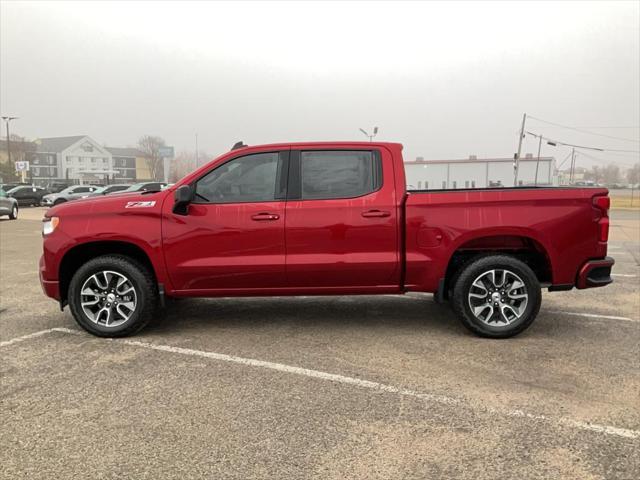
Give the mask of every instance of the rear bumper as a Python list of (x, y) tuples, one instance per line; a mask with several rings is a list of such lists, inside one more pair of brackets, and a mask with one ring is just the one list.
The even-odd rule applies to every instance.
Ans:
[(576, 281), (576, 286), (578, 289), (582, 289), (606, 286), (611, 283), (612, 283), (611, 270), (616, 261), (611, 257), (607, 257), (603, 259), (587, 261), (581, 268), (578, 273)]

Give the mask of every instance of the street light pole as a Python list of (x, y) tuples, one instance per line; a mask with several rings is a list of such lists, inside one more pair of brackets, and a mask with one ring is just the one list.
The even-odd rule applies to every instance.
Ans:
[[(11, 160), (10, 139), (10, 128), (9, 123), (13, 120), (18, 119), (18, 117), (4, 116), (0, 117), (5, 121), (6, 125), (6, 133), (7, 139), (6, 137), (7, 145), (8, 162), (11, 166)], [(22, 181), (24, 181), (24, 175), (25, 174), (21, 173)]]
[(371, 135), (368, 134), (368, 132), (361, 128), (359, 129), (363, 134), (369, 138), (370, 142), (372, 142), (374, 137), (377, 135), (378, 131), (378, 127), (374, 127), (373, 134)]
[(525, 125), (526, 119), (526, 113), (524, 113), (521, 127), (518, 145), (518, 149), (514, 161), (514, 186), (517, 186), (519, 173), (519, 167), (521, 152), (522, 144), (524, 136)]

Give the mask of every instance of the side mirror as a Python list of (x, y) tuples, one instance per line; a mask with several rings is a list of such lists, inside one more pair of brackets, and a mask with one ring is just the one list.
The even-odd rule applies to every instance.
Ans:
[(193, 198), (194, 194), (192, 187), (188, 185), (182, 185), (175, 191), (174, 196), (175, 202), (173, 208), (173, 213), (180, 215), (188, 215), (188, 207), (191, 202)]

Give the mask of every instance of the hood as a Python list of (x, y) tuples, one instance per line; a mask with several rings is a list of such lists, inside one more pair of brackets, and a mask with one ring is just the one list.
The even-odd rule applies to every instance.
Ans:
[(80, 198), (71, 202), (66, 202), (51, 208), (46, 212), (46, 217), (55, 216), (94, 216), (104, 214), (132, 214), (150, 212), (159, 212), (165, 197), (173, 194), (169, 189), (164, 191), (151, 193), (145, 192), (130, 192), (106, 195), (90, 196), (84, 198)]

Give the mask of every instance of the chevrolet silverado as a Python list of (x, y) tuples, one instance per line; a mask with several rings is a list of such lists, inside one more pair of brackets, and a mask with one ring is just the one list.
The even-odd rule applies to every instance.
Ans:
[(43, 221), (43, 252), (39, 268), (44, 293), (70, 309), (79, 326), (95, 335), (115, 337), (133, 334), (146, 325), (167, 297), (393, 294), (430, 291), (438, 302), (449, 302), (465, 327), (481, 337), (506, 338), (522, 332), (534, 321), (540, 308), (542, 287), (552, 291), (598, 287), (610, 284), (613, 259), (607, 256), (609, 192), (601, 188), (519, 187), (429, 191), (407, 190), (400, 143), (339, 142), (335, 143), (290, 143), (247, 147), (241, 144), (190, 174), (166, 190), (117, 194), (65, 203), (48, 210)]

